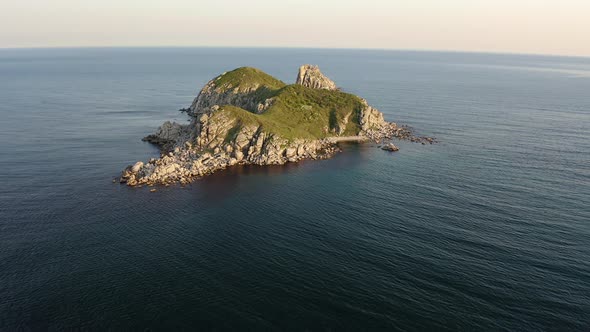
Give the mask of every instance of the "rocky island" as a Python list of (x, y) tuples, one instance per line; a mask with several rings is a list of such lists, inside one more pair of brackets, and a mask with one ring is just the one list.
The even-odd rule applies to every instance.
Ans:
[(144, 138), (145, 141), (159, 145), (162, 152), (160, 158), (152, 158), (148, 163), (138, 162), (125, 168), (119, 182), (132, 186), (160, 184), (185, 183), (227, 167), (240, 164), (272, 165), (298, 161), (304, 159), (321, 159), (329, 157), (339, 150), (337, 142), (370, 140), (379, 142), (393, 138), (404, 139), (425, 144), (434, 142), (433, 138), (413, 136), (409, 128), (385, 121), (382, 113), (369, 105), (365, 99), (339, 90), (334, 82), (322, 74), (317, 66), (305, 65), (300, 67), (295, 84), (287, 84), (255, 68), (243, 67), (217, 76), (204, 86), (189, 108), (181, 110), (190, 117), (190, 124), (184, 125), (167, 121), (158, 128), (157, 132)]

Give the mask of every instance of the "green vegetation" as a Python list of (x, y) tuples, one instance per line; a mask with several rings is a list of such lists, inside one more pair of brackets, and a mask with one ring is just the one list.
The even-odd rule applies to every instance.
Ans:
[(289, 140), (300, 138), (315, 138), (319, 137), (311, 134), (304, 129), (298, 126), (289, 126), (284, 124), (284, 122), (277, 122), (275, 118), (266, 116), (263, 114), (255, 114), (238, 107), (227, 105), (222, 107), (217, 113), (213, 115), (213, 119), (217, 115), (224, 115), (232, 119), (236, 119), (236, 124), (228, 133), (225, 139), (226, 142), (233, 140), (242, 126), (251, 125), (261, 126), (265, 132), (277, 135)]
[(312, 89), (299, 85), (290, 85), (278, 91), (274, 102), (270, 108), (261, 115), (273, 119), (284, 126), (291, 126), (299, 128), (304, 131), (317, 138), (329, 136), (333, 136), (332, 130), (336, 128), (337, 124), (343, 122), (344, 118), (348, 115), (348, 123), (345, 131), (342, 135), (355, 135), (359, 132), (358, 115), (362, 107), (361, 99), (354, 95), (337, 91), (333, 91), (316, 89)]
[(237, 87), (241, 90), (245, 90), (251, 88), (266, 87), (266, 90), (277, 90), (285, 86), (285, 83), (258, 69), (250, 67), (241, 67), (218, 76), (215, 80), (215, 84), (220, 91), (223, 92), (229, 89), (233, 89)]
[(299, 138), (322, 138), (336, 135), (336, 131), (340, 124), (345, 123), (344, 118), (348, 119), (343, 135), (357, 135), (360, 129), (359, 120), (359, 112), (363, 106), (360, 98), (354, 95), (343, 92), (308, 88), (301, 85), (288, 85), (257, 69), (246, 67), (242, 67), (218, 77), (216, 83), (217, 87), (233, 88), (238, 87), (243, 88), (259, 87), (254, 93), (255, 100), (262, 102), (268, 98), (273, 98), (272, 104), (263, 114), (256, 114), (250, 111), (231, 105), (221, 105), (221, 113), (237, 119), (237, 126), (230, 131), (225, 140), (229, 140), (236, 135), (241, 125), (256, 124), (262, 126), (265, 131), (276, 134), (289, 140)]

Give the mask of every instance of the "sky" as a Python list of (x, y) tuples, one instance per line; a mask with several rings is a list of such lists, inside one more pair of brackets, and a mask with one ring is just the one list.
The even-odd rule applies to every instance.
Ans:
[(311, 0), (16, 0), (0, 0), (0, 48), (29, 47), (162, 46), (293, 47), (405, 49), (546, 54), (590, 56), (590, 0)]

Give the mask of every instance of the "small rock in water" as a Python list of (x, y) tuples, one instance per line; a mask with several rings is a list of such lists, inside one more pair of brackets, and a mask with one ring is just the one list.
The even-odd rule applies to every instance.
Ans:
[(154, 192), (158, 191), (154, 188), (155, 189), (150, 189), (150, 192)]
[(392, 143), (389, 143), (385, 145), (380, 149), (384, 150), (394, 152), (399, 150), (399, 148)]

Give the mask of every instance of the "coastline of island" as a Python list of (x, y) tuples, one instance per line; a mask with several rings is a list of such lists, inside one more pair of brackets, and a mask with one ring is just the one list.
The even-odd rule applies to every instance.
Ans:
[(190, 117), (190, 124), (184, 125), (167, 121), (159, 127), (156, 133), (147, 136), (142, 140), (158, 145), (162, 152), (160, 158), (153, 158), (145, 163), (140, 161), (125, 168), (118, 181), (130, 186), (184, 184), (230, 166), (243, 164), (276, 165), (308, 159), (325, 159), (340, 151), (338, 143), (349, 141), (365, 142), (370, 141), (386, 144), (383, 150), (394, 151), (400, 150), (391, 143), (385, 143), (393, 138), (430, 145), (436, 142), (435, 138), (414, 136), (410, 128), (385, 121), (382, 113), (369, 105), (365, 99), (341, 91), (332, 80), (323, 75), (317, 66), (303, 65), (299, 69), (295, 84), (287, 84), (255, 68), (243, 67), (222, 74), (209, 81), (202, 89), (189, 108), (181, 109)]

